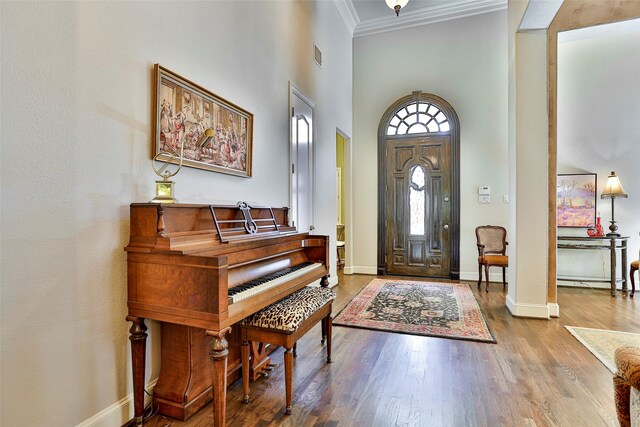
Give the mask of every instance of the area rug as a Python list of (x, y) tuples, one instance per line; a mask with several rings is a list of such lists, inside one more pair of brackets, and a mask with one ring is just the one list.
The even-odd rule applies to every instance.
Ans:
[(598, 359), (613, 373), (617, 372), (614, 361), (614, 353), (617, 348), (625, 346), (631, 346), (640, 347), (640, 334), (599, 329), (587, 328), (581, 327), (565, 326), (566, 329)]
[(466, 284), (377, 279), (373, 279), (345, 308), (333, 321), (334, 325), (377, 330), (407, 334), (469, 340), (492, 343), (496, 342), (491, 333), (472, 291)]

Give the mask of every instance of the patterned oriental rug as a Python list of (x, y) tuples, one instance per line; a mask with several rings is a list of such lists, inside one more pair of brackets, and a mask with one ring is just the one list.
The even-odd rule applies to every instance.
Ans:
[(640, 334), (607, 330), (579, 327), (565, 326), (566, 329), (598, 359), (613, 373), (617, 372), (614, 361), (614, 355), (615, 351), (618, 347), (629, 346), (640, 347)]
[(373, 279), (345, 308), (333, 321), (335, 325), (377, 330), (399, 333), (468, 340), (496, 343), (490, 331), (472, 291), (467, 284), (426, 282), (382, 279)]

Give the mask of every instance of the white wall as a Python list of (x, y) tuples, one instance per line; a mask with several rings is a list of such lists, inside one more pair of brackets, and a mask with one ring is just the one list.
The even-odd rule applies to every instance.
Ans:
[[(640, 209), (640, 182), (637, 178), (638, 162), (640, 158), (640, 120), (640, 105), (637, 101), (640, 97), (640, 43), (640, 26), (636, 20), (577, 30), (559, 34), (558, 63), (558, 173), (597, 173), (597, 209), (602, 217), (602, 223), (607, 233), (611, 214), (611, 200), (599, 199), (611, 171), (615, 170), (629, 198), (615, 200), (615, 217), (621, 234), (630, 237), (628, 244), (629, 262), (638, 258), (640, 219), (637, 214)], [(558, 250), (558, 275), (608, 279), (610, 268), (609, 252)], [(586, 235), (586, 229), (558, 228), (558, 235)], [(593, 287), (609, 288), (608, 284), (589, 283)], [(561, 286), (573, 283), (561, 281)]]
[[(377, 132), (380, 119), (388, 107), (398, 99), (416, 90), (435, 94), (447, 100), (457, 112), (461, 129), (461, 178), (460, 182), (461, 212), (460, 270), (462, 279), (477, 280), (477, 253), (474, 230), (476, 226), (487, 224), (508, 226), (508, 205), (503, 203), (503, 195), (508, 193), (507, 134), (507, 15), (505, 10), (456, 20), (362, 37), (354, 39), (354, 123), (353, 146), (354, 178), (353, 187), (354, 237), (353, 271), (376, 274), (377, 259)], [(492, 193), (491, 205), (479, 205), (477, 193), (479, 185), (490, 185)]]
[[(157, 62), (252, 112), (255, 118), (253, 179), (245, 179), (185, 167), (175, 178), (177, 195), (181, 202), (207, 202), (242, 199), (277, 206), (288, 205), (288, 84), (290, 80), (316, 102), (316, 225), (318, 234), (330, 234), (335, 241), (335, 128), (351, 134), (352, 41), (333, 2), (231, 1), (201, 2), (173, 2), (1, 2), (1, 135), (0, 260), (1, 266), (1, 424), (7, 426), (76, 425), (128, 395), (131, 389), (126, 310), (126, 268), (124, 248), (128, 240), (128, 204), (152, 199), (154, 178), (149, 158), (151, 139), (152, 65)], [(147, 379), (155, 378), (158, 368), (158, 328), (152, 324)], [(313, 42), (324, 52), (322, 69), (313, 64)]]

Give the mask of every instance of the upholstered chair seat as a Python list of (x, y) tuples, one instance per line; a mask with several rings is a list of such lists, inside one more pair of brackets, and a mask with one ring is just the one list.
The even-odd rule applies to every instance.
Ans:
[(613, 380), (614, 386), (614, 395), (618, 419), (621, 427), (637, 427), (640, 422), (640, 348), (634, 347), (623, 347), (616, 349), (614, 358), (616, 367), (618, 371), (614, 376)]
[(508, 256), (496, 255), (485, 255), (484, 258), (478, 257), (478, 262), (481, 263), (485, 262), (493, 266), (502, 266), (507, 267), (508, 265)]
[(292, 333), (298, 329), (300, 325), (320, 308), (335, 299), (335, 292), (328, 288), (320, 287), (306, 287), (278, 301), (246, 318), (241, 321), (241, 325), (282, 331), (286, 333)]

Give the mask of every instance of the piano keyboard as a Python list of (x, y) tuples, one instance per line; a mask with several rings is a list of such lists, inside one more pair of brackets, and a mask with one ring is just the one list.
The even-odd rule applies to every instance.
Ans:
[(235, 287), (228, 289), (228, 303), (232, 304), (272, 288), (288, 281), (306, 274), (316, 269), (322, 268), (323, 263), (316, 263), (306, 262), (295, 266), (287, 268), (263, 277), (256, 279)]

